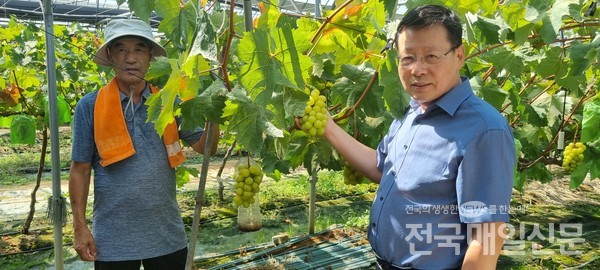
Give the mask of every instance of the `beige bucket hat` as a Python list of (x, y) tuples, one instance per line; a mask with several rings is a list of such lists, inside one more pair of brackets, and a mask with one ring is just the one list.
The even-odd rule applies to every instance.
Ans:
[(101, 47), (99, 48), (94, 56), (93, 61), (99, 65), (106, 66), (112, 66), (112, 63), (109, 61), (107, 49), (109, 44), (117, 38), (125, 36), (137, 36), (145, 39), (153, 43), (152, 57), (166, 56), (167, 54), (163, 46), (154, 40), (153, 34), (150, 25), (143, 21), (136, 19), (114, 19), (107, 24), (104, 31), (105, 40)]

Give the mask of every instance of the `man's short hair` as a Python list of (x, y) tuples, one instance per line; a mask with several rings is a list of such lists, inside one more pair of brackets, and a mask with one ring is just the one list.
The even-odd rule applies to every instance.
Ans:
[(400, 22), (397, 29), (395, 37), (396, 41), (401, 32), (408, 28), (418, 29), (437, 24), (443, 25), (446, 29), (448, 33), (448, 39), (453, 47), (458, 47), (462, 42), (462, 25), (458, 16), (452, 11), (444, 6), (436, 5), (424, 5), (413, 9), (407, 12)]

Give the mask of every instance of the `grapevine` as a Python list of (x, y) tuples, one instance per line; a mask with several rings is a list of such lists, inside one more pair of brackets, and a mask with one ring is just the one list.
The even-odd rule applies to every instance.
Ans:
[(584, 157), (584, 153), (586, 146), (581, 142), (572, 142), (564, 148), (563, 156), (563, 160), (562, 167), (569, 172), (573, 172), (581, 163)]
[(316, 89), (311, 91), (310, 98), (305, 109), (302, 119), (301, 124), (302, 130), (311, 136), (322, 136), (324, 132), (327, 121), (326, 97), (320, 93), (320, 91)]
[(237, 165), (236, 170), (233, 176), (236, 182), (234, 185), (235, 191), (234, 202), (236, 207), (241, 206), (247, 208), (255, 202), (255, 194), (259, 192), (260, 188), (260, 183), (262, 182), (263, 174), (261, 167), (248, 157), (241, 159), (239, 164)]

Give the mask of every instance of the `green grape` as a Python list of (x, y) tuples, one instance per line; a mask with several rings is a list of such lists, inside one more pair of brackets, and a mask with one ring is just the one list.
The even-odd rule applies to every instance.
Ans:
[(363, 177), (363, 175), (352, 167), (346, 162), (344, 162), (343, 177), (344, 175), (344, 183), (348, 185), (356, 185), (360, 183)]
[(563, 154), (563, 159), (562, 166), (567, 172), (572, 172), (582, 163), (584, 156), (583, 154), (586, 148), (584, 144), (580, 142), (575, 143), (571, 142), (565, 148)]
[(305, 132), (311, 136), (321, 136), (324, 134), (325, 128), (327, 121), (326, 97), (322, 95), (319, 90), (315, 89), (311, 91), (309, 100), (305, 108), (301, 123), (301, 129)]
[(254, 195), (260, 191), (260, 183), (262, 182), (263, 174), (261, 167), (247, 157), (240, 160), (241, 164), (237, 166), (233, 177), (236, 182), (234, 185), (235, 193), (233, 201), (236, 207), (242, 206), (247, 208), (256, 201), (255, 200)]

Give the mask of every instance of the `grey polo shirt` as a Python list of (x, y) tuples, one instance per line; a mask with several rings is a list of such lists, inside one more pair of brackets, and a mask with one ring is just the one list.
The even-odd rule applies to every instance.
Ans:
[[(150, 89), (145, 89), (142, 102), (133, 106), (134, 112), (127, 105), (129, 98), (121, 93), (121, 100), (127, 126), (137, 154), (106, 167), (99, 165), (100, 158), (94, 142), (94, 105), (97, 95), (97, 91), (84, 96), (77, 104), (73, 123), (72, 161), (92, 164), (94, 179), (94, 195), (92, 229), (97, 249), (97, 259), (101, 261), (117, 261), (150, 258), (165, 255), (187, 247), (187, 242), (184, 228), (176, 198), (176, 180), (175, 171), (169, 164), (163, 140), (158, 136), (153, 123), (146, 123), (148, 106), (143, 104), (150, 94)], [(180, 138), (190, 144), (197, 141), (202, 133), (202, 129), (187, 132), (180, 132)]]

